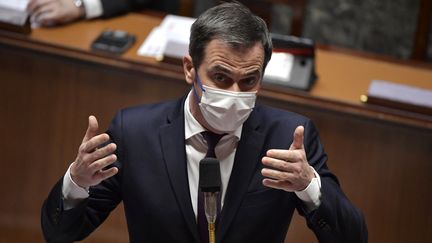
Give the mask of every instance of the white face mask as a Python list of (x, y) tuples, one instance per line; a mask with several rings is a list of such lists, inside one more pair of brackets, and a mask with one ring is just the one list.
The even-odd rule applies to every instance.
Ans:
[(255, 105), (256, 97), (257, 92), (237, 92), (214, 88), (203, 85), (198, 77), (197, 79), (202, 91), (201, 99), (199, 103), (199, 107), (204, 118), (209, 125), (214, 129), (220, 132), (227, 133), (232, 133), (243, 124), (243, 122), (247, 120)]

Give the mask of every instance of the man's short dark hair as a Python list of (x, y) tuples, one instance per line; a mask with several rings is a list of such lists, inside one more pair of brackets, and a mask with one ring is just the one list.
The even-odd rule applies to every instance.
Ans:
[(241, 4), (235, 1), (233, 2), (227, 2), (209, 9), (199, 16), (197, 20), (192, 24), (191, 31), (189, 49), (189, 53), (192, 58), (194, 67), (198, 69), (202, 62), (205, 54), (205, 49), (210, 41), (217, 39), (222, 41), (228, 44), (234, 48), (251, 48), (255, 43), (260, 42), (264, 50), (264, 69), (270, 59), (272, 54), (272, 42), (266, 24), (263, 19), (253, 14), (248, 8)]

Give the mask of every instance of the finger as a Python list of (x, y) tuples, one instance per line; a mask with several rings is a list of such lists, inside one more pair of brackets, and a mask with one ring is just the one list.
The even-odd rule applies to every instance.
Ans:
[(264, 186), (276, 189), (279, 189), (287, 191), (294, 191), (293, 184), (288, 181), (281, 181), (269, 179), (264, 179), (262, 182)]
[(27, 5), (27, 8), (26, 8), (28, 12), (32, 14), (33, 13), (39, 8), (45, 5), (44, 1), (42, 0), (30, 0)]
[(101, 170), (102, 170), (106, 167), (112, 164), (117, 160), (117, 156), (114, 154), (107, 156), (94, 162), (89, 165), (89, 169), (92, 173), (96, 173)]
[(53, 1), (49, 3), (50, 8), (51, 6), (51, 11), (44, 14), (40, 21), (39, 21), (41, 25), (49, 27), (65, 22), (69, 13), (69, 9), (60, 2), (65, 0), (46, 0), (49, 1)]
[(267, 151), (266, 156), (272, 158), (282, 160), (288, 162), (297, 162), (301, 160), (302, 160), (303, 157), (301, 152), (299, 151), (294, 150), (278, 149), (271, 149)]
[(104, 133), (93, 137), (89, 140), (88, 141), (83, 143), (81, 148), (81, 152), (90, 153), (91, 153), (97, 148), (98, 148), (105, 143), (107, 143), (109, 140), (110, 139), (108, 134)]
[(55, 15), (53, 12), (51, 12), (41, 15), (41, 17), (36, 21), (41, 25), (46, 27), (50, 27), (55, 25), (57, 21), (56, 22)]
[(292, 172), (294, 168), (293, 164), (285, 161), (283, 160), (277, 159), (270, 157), (264, 157), (262, 158), (262, 162), (265, 166), (269, 167), (282, 171), (288, 172)]
[(265, 168), (261, 170), (261, 174), (265, 177), (277, 180), (291, 181), (293, 179), (293, 175), (292, 173), (275, 170), (266, 168)]
[(293, 142), (290, 147), (290, 150), (295, 149), (302, 149), (304, 148), (303, 144), (304, 140), (304, 127), (302, 126), (298, 126), (295, 130), (293, 136)]
[(83, 142), (86, 142), (96, 135), (98, 130), (98, 122), (95, 116), (91, 115), (88, 119), (88, 127), (85, 135), (83, 139)]
[(113, 167), (105, 170), (99, 171), (94, 175), (94, 178), (100, 181), (102, 181), (111, 177), (118, 173), (118, 169), (117, 167)]
[(48, 5), (43, 5), (39, 6), (35, 9), (34, 10), (32, 14), (33, 18), (39, 23), (45, 16), (53, 12), (53, 10), (52, 6)]
[(112, 143), (109, 144), (101, 148), (98, 148), (88, 155), (89, 157), (88, 159), (91, 161), (95, 161), (99, 159), (103, 158), (113, 153), (116, 149), (116, 144)]
[(32, 14), (37, 11), (38, 11), (39, 8), (45, 7), (50, 5), (50, 1), (44, 0), (30, 0), (27, 6), (27, 11)]
[(36, 7), (38, 1), (36, 0), (29, 0), (29, 1), (26, 8), (27, 12), (31, 14), (32, 12), (33, 14), (33, 12)]

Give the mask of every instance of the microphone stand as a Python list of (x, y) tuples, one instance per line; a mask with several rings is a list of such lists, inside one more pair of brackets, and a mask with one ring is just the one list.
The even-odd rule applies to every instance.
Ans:
[(217, 206), (218, 196), (219, 192), (205, 192), (204, 195), (204, 203), (206, 218), (208, 223), (209, 239), (209, 243), (215, 243), (215, 225), (217, 214)]
[(203, 192), (204, 196), (204, 209), (206, 218), (208, 225), (209, 239), (209, 243), (215, 243), (215, 226), (218, 208), (218, 195), (221, 189), (221, 182), (220, 167), (219, 162), (216, 158), (206, 157), (200, 161), (200, 169), (199, 189)]

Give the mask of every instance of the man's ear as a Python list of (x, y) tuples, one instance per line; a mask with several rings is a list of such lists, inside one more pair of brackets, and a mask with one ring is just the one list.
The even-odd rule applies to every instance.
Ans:
[(183, 57), (183, 66), (185, 77), (186, 82), (191, 85), (194, 83), (195, 75), (195, 71), (196, 71), (193, 65), (192, 59), (190, 55), (188, 55)]

